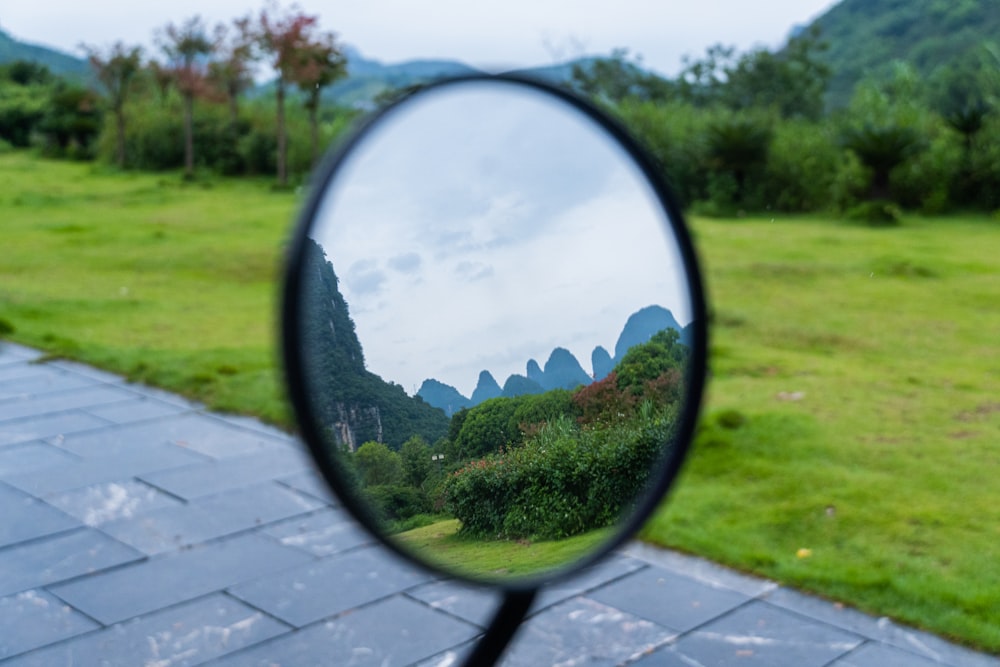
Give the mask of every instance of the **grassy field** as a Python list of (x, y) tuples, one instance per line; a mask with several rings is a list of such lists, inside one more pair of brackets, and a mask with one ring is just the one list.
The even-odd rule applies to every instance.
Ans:
[(22, 154), (0, 155), (0, 217), (5, 245), (0, 263), (0, 318), (15, 328), (12, 339), (116, 371), (137, 380), (184, 392), (216, 408), (253, 413), (273, 422), (287, 421), (288, 415), (276, 372), (276, 283), (284, 240), (298, 200), (293, 193), (272, 191), (265, 182), (241, 181), (185, 183), (175, 174), (163, 175), (106, 173), (87, 165), (36, 160)]
[[(703, 431), (671, 502), (645, 527), (644, 539), (702, 555), (926, 628), (986, 650), (1000, 651), (1000, 267), (1000, 221), (957, 217), (911, 220), (898, 229), (870, 229), (827, 218), (694, 220), (714, 311), (712, 373)], [(288, 420), (276, 373), (275, 277), (283, 242), (298, 199), (294, 194), (272, 192), (264, 182), (230, 181), (182, 185), (177, 175), (115, 174), (85, 165), (39, 161), (20, 154), (0, 155), (0, 217), (5, 243), (0, 269), (0, 324), (14, 327), (9, 338), (197, 397), (213, 407), (255, 414), (278, 423)]]

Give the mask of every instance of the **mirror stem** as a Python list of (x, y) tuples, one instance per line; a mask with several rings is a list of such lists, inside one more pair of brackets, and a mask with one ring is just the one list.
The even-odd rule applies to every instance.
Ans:
[(465, 662), (465, 667), (489, 667), (495, 665), (510, 642), (526, 616), (538, 592), (537, 587), (526, 591), (510, 591), (506, 593), (502, 602), (485, 633)]

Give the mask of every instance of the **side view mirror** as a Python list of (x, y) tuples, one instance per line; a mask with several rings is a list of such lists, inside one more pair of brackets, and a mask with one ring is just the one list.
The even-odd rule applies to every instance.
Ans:
[(317, 172), (291, 241), (283, 292), (283, 353), (290, 395), (304, 441), (342, 505), (388, 548), (443, 576), (499, 588), (506, 600), (467, 664), (494, 664), (542, 585), (591, 565), (634, 535), (672, 485), (688, 450), (704, 385), (706, 362), (706, 309), (696, 257), (678, 206), (647, 153), (604, 113), (568, 92), (531, 80), (505, 76), (479, 76), (440, 82), (414, 92), (375, 114), (329, 156)]

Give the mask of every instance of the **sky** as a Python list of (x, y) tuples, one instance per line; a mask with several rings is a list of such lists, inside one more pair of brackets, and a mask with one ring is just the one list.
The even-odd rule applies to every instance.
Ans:
[(611, 351), (629, 315), (650, 304), (668, 308), (682, 325), (690, 322), (690, 300), (674, 236), (651, 188), (628, 156), (586, 117), (558, 102), (502, 84), (468, 84), (423, 96), (384, 121), (343, 164), (333, 180), (312, 230), (332, 263), (363, 348), (368, 369), (414, 393), (426, 378), (438, 379), (470, 397), (481, 370), (489, 370), (501, 386), (510, 374), (525, 374), (529, 358), (543, 366), (555, 347), (569, 348), (589, 373), (595, 345)]
[[(679, 72), (683, 55), (700, 56), (710, 44), (722, 43), (744, 50), (757, 46), (780, 46), (793, 26), (805, 24), (836, 3), (829, 0), (695, 0), (433, 0), (427, 3), (410, 0), (340, 0), (333, 2), (302, 0), (301, 9), (320, 16), (322, 29), (335, 32), (340, 40), (357, 48), (368, 57), (390, 63), (417, 58), (450, 58), (490, 70), (554, 64), (585, 54), (606, 55), (616, 48), (626, 48), (652, 70), (671, 76)], [(37, 5), (23, 0), (0, 0), (0, 28), (21, 40), (51, 46), (80, 56), (80, 43), (103, 47), (119, 40), (154, 50), (153, 36), (156, 29), (198, 14), (211, 24), (258, 12), (264, 3), (241, 0), (147, 0), (48, 0)]]

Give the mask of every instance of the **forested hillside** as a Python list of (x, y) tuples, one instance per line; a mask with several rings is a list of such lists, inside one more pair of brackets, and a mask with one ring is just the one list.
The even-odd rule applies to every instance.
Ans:
[(922, 77), (930, 76), (943, 67), (978, 56), (976, 52), (981, 46), (992, 44), (995, 54), (1000, 55), (1000, 3), (995, 0), (843, 0), (815, 22), (829, 46), (823, 61), (830, 67), (832, 74), (828, 92), (830, 104), (837, 107), (846, 105), (856, 83), (867, 75), (886, 77), (891, 74), (893, 60), (908, 61)]

